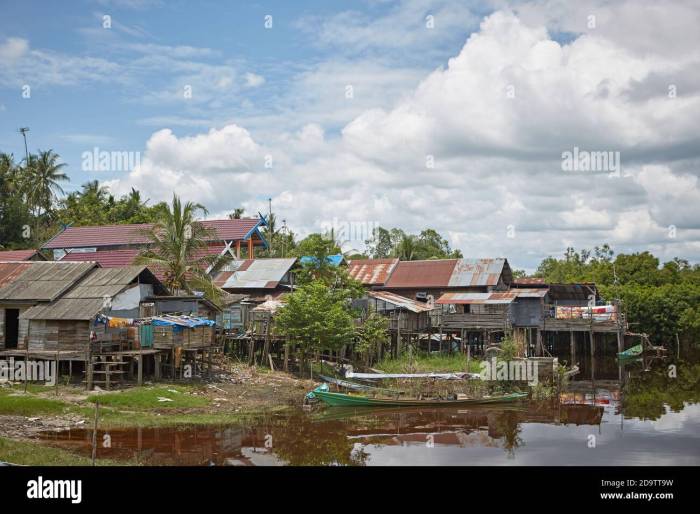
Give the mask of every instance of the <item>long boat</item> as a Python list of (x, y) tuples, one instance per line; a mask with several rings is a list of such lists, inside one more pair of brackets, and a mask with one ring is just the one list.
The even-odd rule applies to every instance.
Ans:
[(306, 396), (309, 398), (317, 398), (331, 406), (373, 406), (396, 407), (404, 406), (409, 407), (413, 407), (428, 406), (433, 407), (438, 406), (483, 405), (515, 402), (526, 398), (529, 393), (514, 393), (498, 396), (490, 396), (479, 398), (453, 399), (427, 399), (423, 400), (415, 399), (405, 399), (377, 398), (360, 395), (331, 392), (325, 387), (319, 386)]
[(618, 352), (618, 359), (628, 359), (638, 357), (643, 353), (643, 347), (641, 343), (637, 345), (633, 346), (622, 352)]

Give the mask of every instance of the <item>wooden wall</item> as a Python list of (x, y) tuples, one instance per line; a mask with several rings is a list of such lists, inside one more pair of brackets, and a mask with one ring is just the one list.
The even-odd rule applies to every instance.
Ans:
[[(29, 351), (53, 351), (60, 350), (87, 351), (89, 344), (90, 330), (89, 321), (43, 320), (30, 320), (28, 330)], [(22, 334), (22, 328), (20, 325), (20, 339), (21, 349), (25, 349), (24, 342), (25, 338)]]

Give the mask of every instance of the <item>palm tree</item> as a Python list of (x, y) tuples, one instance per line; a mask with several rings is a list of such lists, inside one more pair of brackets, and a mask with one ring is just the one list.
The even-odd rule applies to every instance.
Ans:
[(244, 213), (245, 212), (243, 208), (235, 208), (233, 212), (228, 215), (229, 220), (230, 219), (241, 219)]
[(396, 248), (395, 252), (397, 257), (401, 260), (408, 261), (412, 260), (416, 260), (417, 248), (418, 250), (417, 244), (416, 237), (411, 235), (404, 235), (399, 242)]
[(91, 196), (96, 197), (94, 198), (100, 202), (102, 201), (108, 196), (108, 187), (100, 185), (98, 180), (93, 180), (85, 183), (81, 186), (82, 188), (80, 195), (84, 197)]
[(37, 216), (40, 211), (48, 213), (60, 195), (65, 194), (59, 183), (70, 179), (62, 170), (67, 164), (59, 162), (60, 156), (51, 150), (45, 151), (40, 150), (38, 154), (29, 156), (29, 160), (25, 165), (26, 173), (24, 186), (29, 204)]
[(184, 292), (191, 294), (195, 291), (201, 291), (211, 300), (218, 303), (224, 291), (214, 285), (211, 276), (206, 272), (219, 267), (228, 260), (219, 256), (206, 254), (207, 242), (213, 231), (194, 219), (197, 213), (207, 214), (207, 210), (200, 204), (189, 202), (183, 204), (178, 196), (174, 194), (171, 206), (164, 210), (162, 218), (142, 233), (149, 239), (149, 246), (138, 255), (134, 263), (149, 265), (162, 270), (165, 276), (165, 284), (175, 295)]

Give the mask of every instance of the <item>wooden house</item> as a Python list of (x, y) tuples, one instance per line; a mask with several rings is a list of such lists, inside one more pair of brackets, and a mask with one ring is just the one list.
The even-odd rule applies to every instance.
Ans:
[(14, 350), (26, 348), (26, 341), (30, 334), (29, 319), (25, 316), (30, 310), (52, 304), (90, 273), (98, 267), (96, 263), (64, 263), (33, 261), (16, 262), (0, 262), (0, 350)]

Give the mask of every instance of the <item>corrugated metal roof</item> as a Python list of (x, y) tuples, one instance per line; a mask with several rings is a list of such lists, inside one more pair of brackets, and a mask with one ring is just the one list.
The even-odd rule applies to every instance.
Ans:
[(444, 293), (436, 302), (436, 304), (508, 304), (513, 302), (517, 298), (517, 293), (513, 291), (509, 291), (505, 292), (473, 293)]
[(96, 268), (82, 280), (78, 284), (78, 285), (65, 294), (63, 298), (70, 298), (74, 299), (81, 298), (85, 299), (111, 297), (115, 296), (138, 277), (148, 267), (141, 265), (136, 265), (117, 268)]
[(0, 262), (0, 287), (13, 282), (27, 269), (31, 266), (31, 262)]
[(545, 288), (515, 288), (510, 291), (515, 292), (518, 298), (544, 298), (548, 292), (548, 288), (544, 287)]
[(535, 277), (522, 277), (520, 278), (515, 278), (513, 281), (513, 285), (545, 285), (545, 278)]
[[(69, 227), (44, 244), (41, 248), (50, 249), (75, 248), (128, 245), (128, 244), (139, 245), (149, 242), (148, 238), (143, 235), (143, 231), (151, 228), (154, 224), (122, 224), (118, 225), (88, 226)], [(218, 241), (244, 240), (262, 221), (256, 218), (241, 218), (243, 219), (209, 220), (200, 221), (205, 227), (213, 229), (215, 234), (211, 239)]]
[(505, 263), (505, 259), (458, 259), (455, 264), (452, 274), (448, 283), (448, 287), (479, 286), (493, 286), (497, 285)]
[(348, 261), (348, 272), (351, 277), (365, 285), (384, 285), (394, 270), (399, 260), (398, 258), (392, 258), (390, 259), (370, 259), (352, 260)]
[(437, 260), (406, 261), (400, 261), (384, 286), (388, 288), (416, 288), (447, 287), (450, 281), (457, 259), (447, 259)]
[(52, 301), (65, 292), (97, 265), (93, 262), (73, 263), (32, 261), (26, 263), (28, 266), (21, 275), (11, 282), (0, 288), (0, 300), (17, 301)]
[[(484, 287), (497, 285), (500, 277), (505, 274), (510, 274), (510, 269), (505, 258), (490, 258), (488, 259), (440, 259), (416, 261), (400, 261), (385, 285), (388, 288), (424, 288), (447, 287)], [(510, 282), (510, 275), (504, 280)]]
[(37, 254), (37, 250), (33, 249), (29, 249), (27, 250), (16, 250), (0, 251), (0, 261), (23, 261), (32, 259)]
[(103, 307), (103, 300), (95, 298), (62, 298), (56, 301), (46, 304), (39, 304), (30, 308), (20, 315), (20, 319), (35, 320), (91, 320)]
[(407, 309), (415, 313), (426, 312), (433, 309), (425, 303), (416, 301), (388, 291), (371, 291), (367, 293), (370, 297), (378, 299), (399, 307)]
[(80, 262), (91, 261), (98, 262), (103, 268), (110, 268), (131, 265), (141, 250), (134, 248), (129, 249), (115, 250), (107, 250), (95, 252), (71, 252), (64, 255), (59, 262)]
[(269, 259), (249, 259), (241, 261), (234, 261), (228, 264), (227, 271), (222, 271), (215, 277), (214, 282), (216, 285), (224, 289), (266, 289), (275, 288), (296, 262), (296, 258), (271, 258)]
[[(59, 262), (86, 262), (90, 261), (99, 263), (102, 268), (109, 268), (122, 267), (132, 265), (135, 259), (139, 254), (141, 250), (136, 248), (113, 250), (101, 250), (94, 252), (70, 252), (63, 256)], [(200, 258), (207, 255), (221, 255), (226, 247), (223, 245), (209, 245), (195, 252), (195, 258)], [(165, 276), (163, 270), (156, 266), (150, 265), (149, 270), (161, 281), (165, 281)]]

